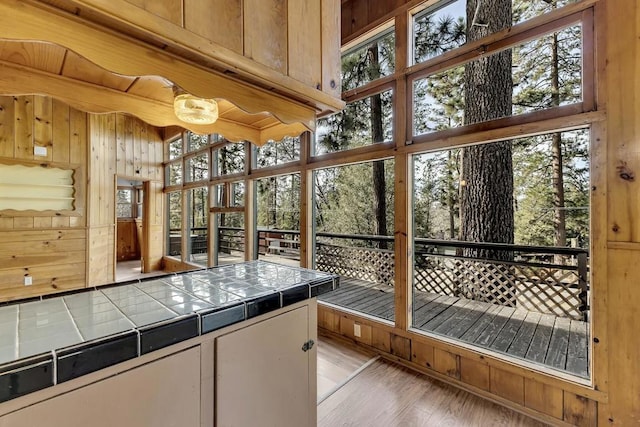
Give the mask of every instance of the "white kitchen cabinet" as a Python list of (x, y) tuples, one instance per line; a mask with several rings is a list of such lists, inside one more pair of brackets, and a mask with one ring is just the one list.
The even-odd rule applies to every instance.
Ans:
[(200, 427), (200, 347), (194, 347), (129, 370), (116, 375), (56, 396), (6, 415), (0, 418), (0, 427), (24, 427), (37, 426), (60, 427)]
[(316, 308), (314, 299), (310, 304), (299, 307), (247, 327), (216, 338), (215, 345), (215, 418), (217, 427), (247, 427), (251, 426), (274, 427), (299, 427), (316, 425)]

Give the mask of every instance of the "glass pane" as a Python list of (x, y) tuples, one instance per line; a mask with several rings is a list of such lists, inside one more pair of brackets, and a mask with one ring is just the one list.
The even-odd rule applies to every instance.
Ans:
[(206, 180), (209, 178), (209, 154), (210, 153), (207, 152), (191, 157), (186, 160), (186, 165), (188, 172), (188, 181), (192, 182)]
[(208, 195), (208, 188), (204, 187), (189, 190), (187, 195), (189, 206), (188, 216), (189, 224), (189, 242), (190, 246), (189, 257), (190, 261), (200, 265), (207, 266), (208, 262), (208, 220), (209, 216)]
[[(578, 0), (530, 0), (526, 1), (518, 0), (513, 0), (511, 13), (509, 12), (510, 0), (504, 0), (490, 3), (475, 2), (468, 6), (466, 0), (444, 0), (414, 15), (413, 20), (413, 57), (414, 63), (419, 63), (465, 44), (467, 39), (467, 15), (475, 16), (477, 32), (473, 39), (491, 34), (486, 28), (488, 19), (502, 19), (514, 25), (577, 1)], [(473, 8), (467, 12), (467, 7)], [(476, 9), (477, 4), (481, 6)]]
[(182, 252), (181, 244), (182, 222), (182, 194), (179, 192), (172, 192), (167, 194), (168, 201), (167, 206), (168, 216), (168, 254), (171, 256), (180, 256)]
[(175, 163), (171, 163), (167, 165), (168, 175), (168, 185), (175, 185), (182, 184), (182, 164), (180, 161)]
[(417, 135), (549, 108), (580, 102), (582, 98), (582, 50), (581, 25), (571, 27), (459, 67), (446, 70), (415, 81), (413, 86), (414, 108), (413, 133)]
[(117, 203), (132, 203), (132, 194), (133, 194), (131, 189), (118, 189), (117, 192)]
[(451, 2), (443, 1), (428, 9), (414, 16), (413, 30), (414, 38), (414, 63), (422, 62), (464, 44), (466, 40), (465, 7), (466, 0), (459, 0)]
[(213, 185), (213, 207), (240, 207), (244, 206), (245, 190), (245, 182), (240, 181), (236, 182)]
[(244, 206), (245, 196), (245, 186), (244, 182), (235, 182), (230, 185), (231, 190), (230, 207), (240, 207)]
[(393, 141), (393, 116), (392, 91), (390, 90), (355, 102), (347, 104), (346, 108), (340, 112), (317, 121), (315, 137), (315, 155), (346, 150), (382, 142)]
[(300, 174), (292, 174), (283, 176), (266, 178), (256, 181), (257, 207), (257, 221), (259, 246), (258, 251), (258, 258), (288, 265), (299, 266), (300, 262), (299, 244), (300, 240)]
[[(584, 378), (589, 378), (589, 255), (590, 141), (588, 128), (534, 136), (415, 156), (413, 164), (414, 181), (413, 196), (414, 247), (413, 284), (413, 327), (472, 345)], [(516, 325), (523, 333), (509, 335), (506, 342), (500, 330), (508, 325)], [(572, 341), (574, 357), (567, 357), (567, 344)], [(551, 345), (550, 336), (562, 341)]]
[(393, 74), (395, 69), (395, 33), (392, 31), (347, 53), (342, 56), (342, 90), (345, 91), (356, 88), (379, 78)]
[(572, 3), (575, 3), (580, 0), (531, 0), (525, 1), (517, 0), (513, 0), (513, 24), (519, 23), (551, 11), (562, 7)]
[(201, 135), (190, 132), (188, 134), (189, 138), (188, 139), (188, 145), (187, 150), (188, 152), (197, 150), (208, 145), (209, 143), (209, 135)]
[(229, 264), (243, 262), (245, 257), (244, 252), (245, 248), (244, 237), (244, 213), (219, 213), (215, 215), (217, 225), (218, 243), (216, 250), (217, 265)]
[(300, 138), (285, 137), (282, 141), (270, 141), (261, 147), (257, 147), (256, 166), (258, 168), (272, 166), (283, 164), (298, 160), (300, 159)]
[(221, 176), (238, 173), (242, 173), (244, 170), (245, 156), (244, 143), (230, 143), (214, 151), (215, 161), (214, 176)]
[(181, 137), (169, 142), (169, 159), (172, 160), (180, 157), (183, 153), (183, 146), (182, 144), (183, 142)]
[[(315, 203), (315, 268), (341, 275), (341, 288), (318, 299), (323, 301), (390, 321), (395, 318), (394, 307), (394, 204), (393, 186), (394, 160), (383, 160), (373, 162), (314, 171)], [(357, 289), (357, 298), (348, 295)]]
[(132, 216), (132, 206), (133, 205), (129, 204), (118, 203), (117, 206), (117, 217), (120, 218), (131, 218)]

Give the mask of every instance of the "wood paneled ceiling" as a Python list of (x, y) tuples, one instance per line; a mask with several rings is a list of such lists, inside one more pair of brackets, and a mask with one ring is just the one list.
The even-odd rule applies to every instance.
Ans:
[(189, 125), (176, 118), (173, 112), (173, 83), (159, 76), (124, 76), (107, 71), (68, 49), (49, 43), (40, 42), (0, 40), (0, 95), (16, 95), (37, 94), (51, 96), (62, 100), (75, 108), (94, 113), (122, 112), (130, 114), (158, 127), (180, 126), (199, 133), (218, 133), (233, 141), (247, 140), (260, 145), (271, 139), (278, 140), (286, 136), (296, 136), (307, 129), (302, 123), (284, 124), (268, 112), (249, 114), (225, 99), (217, 99), (219, 107), (219, 119), (215, 124), (206, 126)]

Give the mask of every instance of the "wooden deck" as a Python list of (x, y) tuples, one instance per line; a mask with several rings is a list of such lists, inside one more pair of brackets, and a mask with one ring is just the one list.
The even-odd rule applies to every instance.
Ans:
[[(565, 318), (455, 297), (446, 296), (416, 291), (414, 295), (414, 308), (413, 327), (421, 330), (455, 339), (486, 349), (502, 353), (584, 378), (589, 378), (589, 365), (588, 354), (589, 332), (588, 323)], [(318, 300), (391, 321), (394, 321), (394, 295), (393, 288), (373, 284), (369, 282), (346, 278), (341, 278), (340, 288), (333, 292), (321, 296)]]

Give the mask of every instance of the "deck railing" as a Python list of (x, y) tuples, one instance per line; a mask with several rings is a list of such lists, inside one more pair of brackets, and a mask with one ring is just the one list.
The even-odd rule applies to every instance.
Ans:
[[(589, 285), (588, 262), (588, 251), (580, 248), (524, 246), (519, 245), (479, 243), (416, 238), (414, 244), (414, 286), (416, 290), (522, 308), (532, 311), (552, 314), (578, 320), (587, 320), (589, 311), (588, 301)], [(359, 280), (363, 280), (391, 287), (395, 285), (393, 236), (357, 235), (317, 232), (316, 237), (316, 269)], [(258, 254), (271, 254), (299, 260), (300, 232), (293, 230), (258, 230)], [(219, 251), (225, 253), (233, 251), (244, 252), (244, 228), (219, 226)], [(191, 239), (192, 253), (206, 253), (206, 238), (200, 229), (194, 229)], [(498, 253), (503, 260), (490, 259), (483, 256), (470, 256), (469, 253), (482, 254)], [(179, 241), (172, 238), (170, 245), (170, 255), (172, 249)]]
[[(578, 320), (587, 320), (589, 311), (588, 302), (589, 282), (588, 265), (588, 251), (580, 248), (527, 246), (503, 244), (493, 244), (423, 239), (415, 239), (415, 255), (414, 286), (418, 290), (522, 308), (526, 310), (552, 314)], [(477, 252), (506, 254), (506, 260), (498, 260), (474, 256)]]

